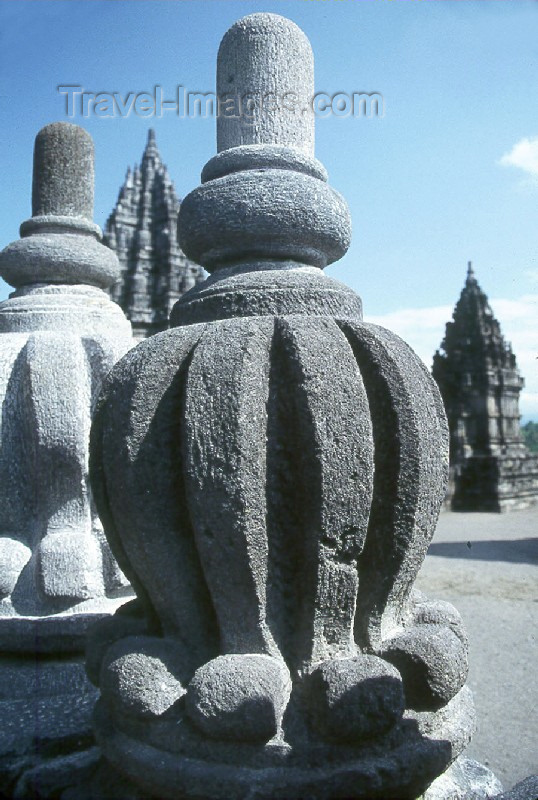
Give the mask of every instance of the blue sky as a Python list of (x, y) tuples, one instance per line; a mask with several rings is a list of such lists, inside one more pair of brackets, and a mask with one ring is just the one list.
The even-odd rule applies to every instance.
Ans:
[[(40, 126), (65, 117), (65, 99), (56, 91), (59, 84), (78, 84), (88, 91), (150, 92), (157, 83), (171, 96), (179, 83), (191, 91), (213, 91), (216, 53), (221, 36), (238, 17), (256, 10), (275, 11), (293, 19), (311, 39), (316, 63), (316, 89), (330, 92), (379, 91), (386, 100), (383, 119), (329, 118), (316, 122), (316, 153), (328, 169), (331, 184), (345, 196), (351, 209), (355, 235), (348, 255), (328, 272), (355, 288), (363, 298), (366, 317), (387, 325), (407, 339), (428, 364), (463, 284), (469, 259), (516, 353), (527, 384), (521, 406), (524, 416), (538, 419), (536, 320), (538, 305), (538, 2), (522, 0), (446, 0), (442, 2), (387, 0), (283, 0), (279, 3), (224, 0), (93, 0), (24, 2), (5, 0), (0, 5), (1, 116), (3, 213), (0, 222), (0, 245), (17, 238), (19, 223), (30, 215), (32, 142)], [(102, 225), (114, 204), (127, 167), (140, 158), (149, 126), (155, 127), (161, 153), (182, 197), (198, 184), (201, 167), (215, 152), (215, 119), (182, 119), (167, 111), (162, 118), (77, 116), (69, 120), (84, 126), (94, 137), (96, 149), (96, 221)], [(0, 283), (0, 299), (10, 290)]]

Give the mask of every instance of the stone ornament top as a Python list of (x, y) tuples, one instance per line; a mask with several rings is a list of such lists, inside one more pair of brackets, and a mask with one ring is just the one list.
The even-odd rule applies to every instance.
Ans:
[(105, 288), (113, 284), (119, 275), (119, 265), (116, 255), (108, 248), (101, 244), (102, 236), (100, 228), (93, 221), (94, 181), (94, 146), (90, 135), (80, 127), (67, 122), (57, 122), (45, 126), (38, 134), (35, 141), (32, 192), (32, 217), (20, 226), (21, 239), (5, 248), (0, 255), (0, 273), (7, 282), (16, 287), (38, 283), (64, 284), (87, 284)]
[(256, 13), (238, 20), (223, 37), (217, 57), (217, 96), (225, 111), (228, 97), (231, 109), (241, 107), (249, 113), (231, 116), (221, 112), (217, 119), (217, 152), (221, 152), (234, 147), (259, 144), (279, 145), (296, 149), (310, 157), (314, 157), (314, 116), (310, 105), (314, 92), (314, 61), (310, 43), (304, 33), (290, 20), (274, 14)]
[(0, 460), (0, 651), (63, 653), (82, 650), (84, 632), (95, 616), (111, 613), (129, 590), (124, 578), (113, 559), (90, 495), (88, 472), (88, 456), (91, 415), (105, 375), (132, 344), (131, 326), (117, 305), (111, 302), (101, 287), (108, 286), (118, 276), (119, 266), (115, 253), (100, 243), (100, 228), (92, 222), (94, 169), (92, 139), (84, 129), (62, 122), (48, 125), (39, 132), (35, 140), (32, 204), (34, 216), (21, 226), (21, 238), (0, 252), (0, 274), (17, 289), (0, 306), (0, 405), (2, 409)]
[[(92, 484), (104, 528), (118, 561), (135, 588), (139, 600), (93, 633), (87, 670), (103, 694), (96, 710), (96, 736), (108, 760), (146, 792), (165, 798), (318, 798), (417, 798), (464, 748), (473, 730), (473, 703), (466, 688), (467, 642), (457, 610), (413, 592), (413, 584), (434, 532), (448, 477), (448, 431), (439, 393), (425, 366), (402, 340), (383, 328), (362, 322), (361, 300), (347, 287), (325, 275), (323, 268), (344, 255), (352, 235), (346, 201), (327, 185), (325, 169), (313, 157), (313, 120), (272, 113), (249, 128), (240, 120), (229, 126), (219, 119), (219, 153), (203, 168), (202, 184), (182, 202), (178, 226), (183, 250), (213, 274), (178, 300), (171, 317), (172, 328), (140, 344), (113, 369), (92, 427)], [(292, 22), (272, 14), (252, 14), (233, 25), (220, 46), (217, 78), (219, 91), (312, 91), (312, 64), (309, 43)]]
[(322, 268), (342, 257), (348, 248), (351, 237), (351, 223), (346, 201), (327, 184), (327, 172), (314, 157), (314, 117), (309, 106), (313, 91), (313, 59), (310, 44), (301, 30), (291, 21), (274, 14), (256, 13), (239, 20), (224, 37), (219, 50), (217, 73), (217, 91), (220, 101), (227, 96), (252, 99), (252, 114), (229, 117), (224, 113), (219, 114), (217, 121), (218, 154), (207, 163), (202, 174), (203, 184), (183, 200), (179, 222), (180, 243), (187, 257), (203, 265), (209, 273), (240, 261), (267, 259), (275, 269), (275, 263), (289, 260)]
[(90, 134), (78, 126), (63, 122), (57, 122), (43, 127), (35, 138), (32, 195), (32, 213), (33, 217), (50, 215), (80, 217), (93, 222), (94, 190), (94, 145)]

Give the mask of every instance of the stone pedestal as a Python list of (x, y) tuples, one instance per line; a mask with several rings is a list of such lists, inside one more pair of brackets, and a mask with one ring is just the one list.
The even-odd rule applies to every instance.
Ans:
[(293, 91), (299, 104), (313, 95), (313, 56), (307, 38), (292, 22), (274, 14), (255, 14), (238, 21), (223, 38), (218, 57), (217, 94), (234, 98), (273, 96), (271, 104), (240, 117), (218, 119), (218, 155), (203, 168), (202, 183), (182, 204), (178, 228), (183, 251), (212, 275), (178, 301), (171, 316), (172, 329), (142, 342), (113, 368), (92, 427), (92, 484), (108, 540), (121, 566), (135, 588), (139, 601), (93, 631), (88, 668), (100, 691), (95, 720), (96, 738), (108, 763), (145, 797), (252, 800), (283, 798), (416, 798), (464, 751), (474, 727), (474, 704), (466, 686), (467, 640), (457, 610), (413, 591), (413, 584), (434, 531), (448, 476), (448, 429), (439, 393), (425, 366), (401, 339), (381, 327), (363, 323), (361, 299), (345, 286), (325, 276), (322, 269), (345, 254), (352, 233), (345, 200), (328, 186), (326, 170), (313, 156), (314, 120), (306, 105), (289, 109), (279, 101)]
[(47, 751), (91, 738), (89, 715), (93, 696), (82, 667), (86, 630), (97, 620), (112, 613), (130, 594), (129, 586), (112, 556), (91, 497), (88, 476), (88, 450), (91, 415), (106, 372), (133, 344), (129, 323), (117, 305), (111, 302), (104, 290), (118, 277), (117, 257), (100, 243), (101, 232), (93, 222), (93, 143), (86, 131), (63, 122), (44, 127), (35, 139), (32, 217), (21, 225), (21, 238), (0, 252), (0, 273), (16, 290), (0, 306), (0, 399), (2, 407), (0, 461), (0, 711), (3, 722), (0, 738), (0, 769), (12, 773), (14, 757), (22, 767), (25, 753), (31, 761)]

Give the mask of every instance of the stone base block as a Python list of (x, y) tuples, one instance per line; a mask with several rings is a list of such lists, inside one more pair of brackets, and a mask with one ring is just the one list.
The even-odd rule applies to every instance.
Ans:
[(93, 744), (91, 718), (97, 692), (87, 679), (82, 656), (62, 659), (16, 656), (4, 655), (0, 659), (0, 718), (2, 722), (0, 729), (0, 786), (4, 796), (10, 797), (21, 777), (44, 761), (78, 751)]
[(470, 690), (464, 688), (442, 710), (435, 712), (407, 712), (398, 727), (390, 733), (390, 738), (353, 747), (345, 747), (309, 744), (302, 752), (281, 740), (272, 740), (266, 745), (219, 745), (197, 740), (192, 733), (182, 738), (189, 725), (187, 718), (178, 727), (177, 720), (148, 722), (127, 732), (120, 718), (115, 719), (101, 701), (97, 704), (95, 720), (96, 738), (106, 758), (120, 774), (146, 792), (146, 798), (197, 800), (267, 800), (308, 798), (314, 800), (349, 798), (360, 800), (397, 797), (403, 800), (415, 800), (467, 745), (474, 727), (474, 712)]
[(489, 769), (476, 761), (465, 758), (458, 758), (446, 772), (434, 781), (423, 796), (422, 800), (494, 800), (503, 790), (501, 783)]

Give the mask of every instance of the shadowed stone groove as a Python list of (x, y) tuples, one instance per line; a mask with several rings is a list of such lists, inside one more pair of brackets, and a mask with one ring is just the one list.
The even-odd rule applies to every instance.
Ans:
[(375, 649), (380, 643), (402, 620), (407, 599), (434, 532), (441, 502), (439, 494), (431, 490), (437, 484), (445, 485), (448, 477), (448, 454), (446, 444), (446, 422), (435, 399), (436, 387), (418, 358), (405, 343), (393, 334), (379, 326), (345, 323), (341, 326), (348, 338), (361, 369), (370, 403), (374, 429), (375, 467), (374, 490), (367, 541), (359, 563), (360, 587), (356, 623), (358, 641)]
[[(202, 327), (193, 327), (180, 343), (176, 332), (165, 338), (159, 333), (155, 338), (159, 352), (159, 359), (146, 359), (149, 341), (141, 343), (119, 366), (126, 378), (111, 384), (109, 390), (116, 401), (100, 411), (99, 427), (93, 439), (96, 448), (91, 464), (97, 470), (95, 481), (97, 502), (104, 512), (103, 517), (112, 521), (111, 546), (121, 560), (126, 559), (133, 569), (133, 579), (144, 586), (164, 633), (184, 642), (194, 665), (212, 647), (212, 614), (193, 539), (193, 532), (185, 498), (183, 466), (186, 445), (184, 432), (185, 376), (189, 359), (202, 333)], [(116, 474), (121, 463), (121, 487), (108, 476)], [(103, 420), (103, 416), (112, 405), (115, 410), (113, 416)], [(151, 396), (151, 415), (147, 415), (147, 402)], [(129, 531), (128, 536), (122, 535), (126, 524)], [(112, 427), (114, 437), (107, 435)], [(163, 500), (168, 512), (163, 513)]]

